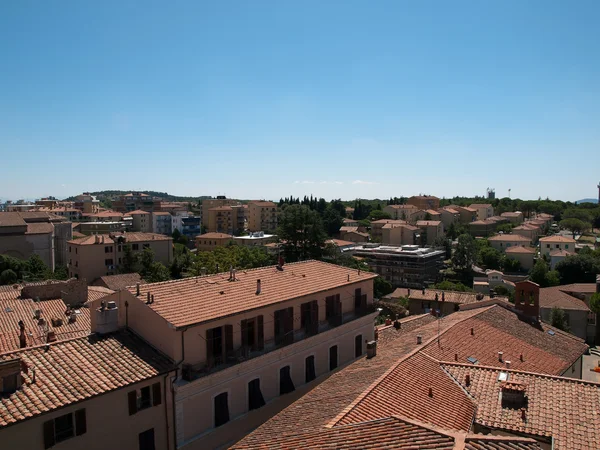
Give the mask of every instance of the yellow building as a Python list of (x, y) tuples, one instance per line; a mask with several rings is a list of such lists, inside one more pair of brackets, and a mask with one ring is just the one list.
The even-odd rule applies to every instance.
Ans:
[(248, 230), (253, 232), (258, 231), (272, 231), (277, 229), (277, 206), (274, 202), (266, 201), (253, 201), (248, 203)]
[(213, 232), (209, 232), (196, 237), (196, 248), (200, 251), (211, 251), (220, 246), (225, 246), (233, 242), (233, 236), (223, 233)]
[(210, 229), (209, 220), (210, 215), (209, 210), (214, 208), (226, 206), (230, 206), (239, 205), (240, 203), (238, 200), (228, 199), (223, 196), (219, 196), (214, 199), (206, 199), (202, 201), (202, 225), (209, 231), (216, 231)]
[(417, 209), (426, 210), (435, 210), (439, 209), (440, 205), (440, 199), (434, 196), (423, 195), (419, 196), (414, 196), (407, 199), (407, 204), (414, 205)]

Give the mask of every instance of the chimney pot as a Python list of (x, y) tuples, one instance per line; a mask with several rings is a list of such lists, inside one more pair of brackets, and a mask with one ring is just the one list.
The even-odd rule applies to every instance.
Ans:
[(524, 361), (524, 357), (522, 353), (520, 355), (520, 361), (523, 362)]
[(433, 391), (432, 387), (429, 387), (429, 397), (433, 397)]
[(505, 361), (506, 367), (508, 369), (510, 369), (511, 363), (511, 361), (507, 361), (509, 360)]
[(136, 296), (139, 296), (140, 294), (140, 283), (138, 283), (140, 282), (136, 283)]
[(470, 331), (471, 335), (474, 335), (474, 328), (472, 327)]
[(523, 421), (526, 421), (526, 412), (525, 408), (521, 408), (521, 417)]
[(459, 354), (455, 353), (455, 361), (458, 361), (458, 355)]
[(348, 273), (347, 277), (347, 281), (350, 282), (350, 276)]
[(470, 374), (468, 372), (465, 377), (465, 382), (466, 386), (470, 386), (471, 382)]
[(150, 292), (147, 292), (147, 299), (146, 303), (149, 304), (151, 299), (151, 295)]
[(422, 337), (421, 335), (417, 335), (417, 343), (419, 346), (422, 342)]
[(498, 354), (498, 360), (499, 362), (503, 362), (503, 352), (499, 351)]

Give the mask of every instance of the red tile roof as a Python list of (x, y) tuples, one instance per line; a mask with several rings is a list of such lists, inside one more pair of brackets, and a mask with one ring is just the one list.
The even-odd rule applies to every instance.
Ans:
[[(154, 302), (148, 306), (170, 323), (177, 327), (200, 323), (312, 294), (346, 286), (350, 289), (355, 282), (374, 279), (378, 276), (374, 273), (362, 272), (344, 267), (318, 261), (307, 261), (284, 265), (283, 270), (279, 270), (274, 266), (238, 271), (236, 275), (237, 281), (229, 281), (229, 272), (214, 275), (140, 285), (140, 298), (145, 300), (147, 293), (154, 295)], [(257, 295), (257, 279), (261, 279), (261, 292)], [(135, 295), (136, 288), (132, 287), (128, 290)]]
[(200, 235), (197, 236), (196, 239), (225, 239), (230, 238), (228, 239), (233, 239), (233, 236), (225, 233), (211, 232), (210, 232)]
[(548, 254), (552, 257), (564, 257), (572, 255), (573, 254), (563, 250), (558, 249), (553, 251)]
[(529, 243), (530, 241), (531, 240), (523, 236), (516, 234), (500, 234), (488, 238), (488, 241), (507, 242), (525, 242)]
[[(126, 242), (124, 243), (137, 242), (145, 242), (163, 240), (172, 240), (171, 237), (164, 235), (155, 233), (133, 232), (129, 232), (125, 233), (113, 233), (112, 236), (117, 237), (121, 236), (125, 238)], [(92, 235), (75, 240), (68, 241), (69, 244), (76, 245), (100, 245), (113, 244), (114, 240), (111, 236), (111, 234), (98, 234), (100, 235)], [(96, 237), (100, 237), (100, 242), (96, 244)], [(104, 237), (104, 242), (102, 242), (102, 237)]]
[[(173, 363), (134, 335), (126, 332), (120, 332), (105, 337), (91, 336), (50, 344), (46, 350), (44, 345), (0, 356), (0, 361), (6, 361), (18, 357), (27, 368), (27, 373), (22, 372), (23, 384), (15, 393), (0, 397), (0, 428), (68, 405), (148, 379), (169, 371)], [(32, 380), (35, 372), (35, 382)]]
[(337, 239), (330, 239), (325, 242), (327, 244), (331, 244), (338, 247), (350, 246), (354, 246), (356, 245), (354, 242)]
[(442, 223), (441, 221), (429, 220), (420, 220), (416, 222), (417, 227), (418, 226), (438, 226)]
[(44, 222), (39, 223), (27, 223), (27, 230), (25, 234), (50, 234), (54, 232), (54, 227), (52, 223)]
[[(598, 410), (600, 403), (600, 384), (586, 382), (579, 380), (532, 373), (451, 363), (441, 365), (474, 399), (477, 405), (476, 423), (483, 426), (515, 433), (541, 436), (553, 440), (553, 449), (577, 449), (596, 448), (600, 439), (600, 415)], [(501, 400), (500, 385), (498, 378), (501, 371), (508, 373), (510, 381), (524, 383), (526, 387), (527, 403), (524, 420), (521, 410), (503, 407)], [(465, 378), (468, 373), (470, 377), (470, 384), (466, 385)]]
[(137, 210), (126, 213), (129, 215), (150, 215), (150, 213), (146, 211), (140, 210)]
[(26, 224), (25, 220), (22, 218), (21, 213), (17, 212), (0, 212), (0, 227), (4, 227), (25, 226)]
[(536, 249), (529, 247), (513, 246), (505, 249), (505, 253), (522, 253), (533, 254), (537, 253)]
[(109, 290), (116, 291), (123, 289), (129, 286), (133, 286), (137, 283), (145, 283), (145, 282), (138, 273), (130, 273), (126, 274), (122, 274), (106, 276), (101, 277), (92, 284), (98, 286), (102, 286), (109, 289)]
[(115, 291), (111, 289), (105, 287), (99, 286), (88, 286), (88, 297), (86, 303), (95, 301), (99, 299), (103, 298), (114, 293)]
[(573, 245), (576, 241), (574, 239), (558, 235), (554, 235), (554, 236), (543, 237), (538, 240), (541, 242), (548, 242), (567, 243), (573, 243)]
[(404, 220), (396, 219), (398, 220), (390, 219), (378, 219), (380, 220), (373, 221), (372, 220), (371, 225), (376, 224), (407, 224), (408, 222)]
[(258, 206), (265, 207), (274, 207), (278, 206), (273, 202), (269, 201), (251, 201), (250, 203)]
[(493, 206), (490, 204), (472, 204), (468, 207), (474, 209), (489, 208)]
[(521, 217), (523, 214), (520, 212), (503, 212), (505, 213), (501, 213), (500, 216), (505, 217)]
[[(435, 301), (437, 296), (440, 303), (442, 302), (442, 296), (445, 302), (461, 304), (469, 304), (491, 299), (488, 295), (482, 295), (481, 293), (482, 298), (478, 299), (477, 296), (481, 294), (475, 292), (468, 292), (446, 291), (435, 289), (425, 289), (423, 294), (423, 290), (411, 289), (409, 294), (409, 289), (405, 288), (398, 288), (389, 296), (392, 298), (398, 298), (402, 297), (417, 301)], [(503, 296), (501, 298), (506, 300)]]
[[(568, 293), (590, 293), (576, 288), (577, 285), (564, 285), (562, 286), (558, 286), (543, 288), (540, 289), (539, 302), (541, 308), (546, 308), (550, 309), (555, 307), (566, 310), (591, 311), (584, 301)], [(590, 284), (594, 290), (590, 292), (595, 292), (595, 284)]]

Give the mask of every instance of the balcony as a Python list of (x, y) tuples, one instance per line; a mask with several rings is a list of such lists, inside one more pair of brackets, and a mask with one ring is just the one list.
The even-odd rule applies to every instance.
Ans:
[(193, 365), (184, 365), (183, 372), (183, 378), (187, 381), (193, 381), (198, 379), (218, 372), (288, 346), (292, 344), (301, 342), (306, 339), (331, 330), (348, 323), (376, 312), (375, 306), (371, 304), (364, 308), (359, 309), (334, 317), (329, 320), (324, 320), (313, 326), (307, 326), (303, 328), (294, 330), (288, 335), (277, 336), (273, 339), (265, 340), (263, 348), (241, 347), (230, 352), (225, 358), (219, 357), (215, 357), (210, 361)]

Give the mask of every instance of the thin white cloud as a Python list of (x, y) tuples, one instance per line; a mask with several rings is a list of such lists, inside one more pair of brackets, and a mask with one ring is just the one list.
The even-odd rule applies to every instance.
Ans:
[(380, 183), (369, 181), (359, 180), (355, 180), (351, 183), (353, 184), (368, 185), (375, 185)]

